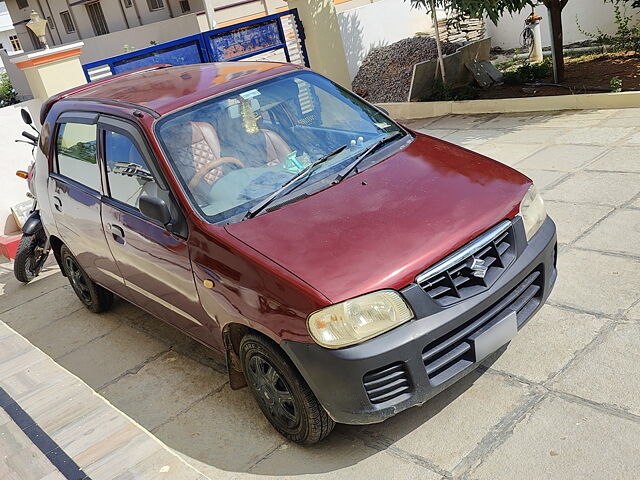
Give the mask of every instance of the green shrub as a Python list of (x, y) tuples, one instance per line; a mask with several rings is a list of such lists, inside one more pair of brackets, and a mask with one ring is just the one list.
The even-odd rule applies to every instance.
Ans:
[(478, 97), (477, 89), (469, 85), (464, 86), (462, 87), (454, 88), (449, 85), (446, 85), (439, 79), (435, 81), (433, 89), (430, 95), (420, 100), (423, 101), (453, 101), (472, 100)]
[[(597, 29), (596, 33), (588, 32), (582, 29), (578, 22), (578, 30), (583, 34), (593, 39), (600, 47), (604, 53), (606, 45), (611, 45), (615, 51), (631, 51), (640, 52), (640, 20), (637, 20), (628, 10), (630, 0), (604, 0), (604, 3), (608, 3), (612, 4), (614, 12), (614, 22), (617, 27), (616, 33), (612, 35), (605, 33), (601, 30)], [(633, 2), (630, 6), (633, 8), (640, 8), (640, 0)]]
[(0, 107), (11, 105), (17, 103), (17, 93), (13, 87), (6, 73), (0, 73)]
[(611, 85), (612, 92), (617, 93), (622, 92), (623, 84), (623, 80), (618, 77), (613, 77), (610, 81), (610, 87)]
[(544, 79), (550, 76), (553, 72), (550, 60), (547, 57), (541, 64), (533, 64), (527, 63), (518, 67), (515, 71), (505, 72), (503, 80), (505, 84), (512, 85), (520, 85), (528, 83), (533, 83)]

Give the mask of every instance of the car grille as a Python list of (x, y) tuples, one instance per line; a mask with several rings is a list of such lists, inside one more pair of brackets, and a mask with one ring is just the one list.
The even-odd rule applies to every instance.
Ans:
[[(442, 306), (447, 306), (482, 292), (493, 284), (516, 257), (513, 226), (510, 221), (503, 221), (468, 244), (418, 276), (415, 280), (432, 299)], [(479, 270), (484, 270), (483, 276)]]
[(474, 362), (471, 345), (468, 339), (475, 332), (492, 321), (503, 318), (505, 314), (516, 311), (518, 326), (522, 325), (533, 313), (542, 300), (543, 284), (542, 267), (540, 267), (528, 275), (521, 283), (495, 304), (484, 312), (426, 346), (421, 354), (428, 378), (433, 386), (437, 386), (456, 375)]
[(382, 403), (396, 398), (405, 393), (410, 392), (410, 384), (407, 372), (402, 362), (397, 362), (381, 368), (371, 371), (364, 375), (363, 382), (369, 399), (373, 404)]

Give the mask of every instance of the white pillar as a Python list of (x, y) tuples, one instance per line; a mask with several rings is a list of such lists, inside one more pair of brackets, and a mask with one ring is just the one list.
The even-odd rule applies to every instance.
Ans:
[(209, 24), (209, 29), (214, 29), (216, 26), (214, 7), (213, 0), (203, 0), (204, 5), (206, 14), (207, 20)]

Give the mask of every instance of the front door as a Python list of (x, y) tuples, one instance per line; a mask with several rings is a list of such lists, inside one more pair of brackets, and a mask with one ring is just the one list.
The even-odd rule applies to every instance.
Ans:
[(124, 285), (119, 271), (109, 249), (101, 221), (101, 175), (97, 160), (97, 114), (82, 112), (67, 112), (57, 119), (55, 133), (56, 139), (53, 170), (48, 181), (49, 200), (55, 223), (61, 238), (91, 279), (113, 291), (120, 292)]
[(176, 326), (187, 333), (212, 345), (217, 335), (217, 326), (203, 312), (194, 280), (186, 239), (167, 231), (165, 227), (143, 216), (138, 209), (138, 199), (144, 194), (161, 198), (172, 207), (174, 215), (181, 215), (139, 131), (129, 123), (109, 117), (101, 117), (99, 123), (104, 155), (103, 169), (106, 173), (105, 195), (102, 206), (102, 220), (109, 246), (127, 286), (130, 291), (129, 295), (134, 302), (152, 314)]

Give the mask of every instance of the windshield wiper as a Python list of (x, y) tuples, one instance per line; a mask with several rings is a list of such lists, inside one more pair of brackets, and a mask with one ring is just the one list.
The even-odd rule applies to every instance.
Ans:
[(345, 178), (368, 156), (376, 150), (387, 144), (393, 140), (401, 136), (404, 136), (404, 132), (398, 131), (390, 135), (381, 139), (356, 157), (356, 159), (338, 173), (332, 182), (334, 184), (341, 182)]
[(301, 185), (304, 184), (314, 170), (329, 159), (346, 149), (349, 145), (343, 145), (319, 158), (298, 173), (277, 190), (268, 197), (247, 211), (242, 220), (253, 218), (270, 204), (278, 198), (283, 196), (289, 193)]

